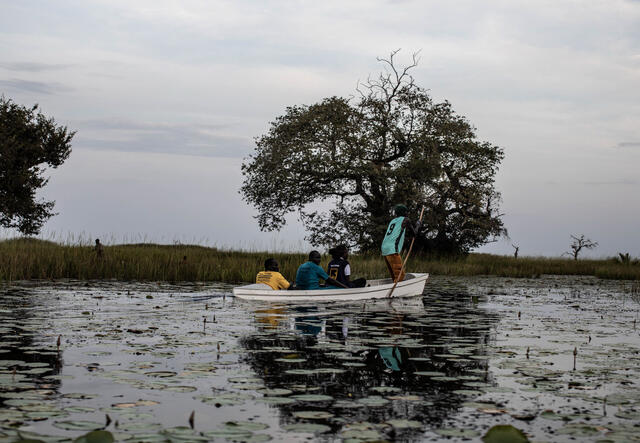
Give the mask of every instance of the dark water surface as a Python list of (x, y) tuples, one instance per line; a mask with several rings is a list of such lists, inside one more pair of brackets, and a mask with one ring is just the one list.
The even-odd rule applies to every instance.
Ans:
[(495, 424), (510, 424), (524, 431), (532, 441), (640, 441), (640, 325), (635, 324), (640, 306), (628, 283), (582, 278), (552, 277), (528, 280), (489, 278), (433, 278), (421, 298), (363, 303), (284, 306), (234, 300), (227, 285), (168, 285), (110, 282), (23, 283), (0, 287), (0, 443), (36, 435), (46, 441), (63, 441), (105, 426), (120, 441), (382, 441), (478, 441)]

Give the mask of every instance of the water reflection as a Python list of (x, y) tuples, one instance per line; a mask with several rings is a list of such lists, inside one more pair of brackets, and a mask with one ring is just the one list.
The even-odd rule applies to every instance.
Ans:
[(60, 382), (58, 377), (63, 363), (61, 353), (55, 348), (41, 344), (47, 320), (38, 314), (44, 311), (38, 308), (37, 294), (26, 288), (5, 288), (0, 289), (0, 297), (3, 307), (0, 311), (0, 408), (6, 408), (2, 415), (2, 422), (6, 424), (45, 419), (57, 413), (49, 410), (42, 402), (54, 398), (59, 390)]
[[(480, 394), (476, 389), (491, 383), (485, 346), (492, 340), (492, 327), (498, 320), (496, 316), (478, 307), (462, 289), (448, 292), (431, 292), (423, 298), (410, 301), (396, 300), (390, 306), (386, 301), (347, 306), (341, 305), (297, 306), (263, 306), (254, 310), (256, 331), (242, 338), (240, 343), (248, 351), (244, 359), (264, 381), (267, 388), (289, 393), (297, 402), (274, 402), (280, 410), (282, 424), (299, 422), (314, 415), (300, 414), (300, 410), (325, 412), (326, 419), (313, 421), (331, 426), (334, 431), (343, 433), (356, 423), (388, 423), (397, 420), (412, 420), (435, 429), (465, 402)], [(380, 433), (380, 437), (393, 437), (398, 427), (378, 426), (368, 431)], [(420, 432), (419, 428), (403, 432)]]

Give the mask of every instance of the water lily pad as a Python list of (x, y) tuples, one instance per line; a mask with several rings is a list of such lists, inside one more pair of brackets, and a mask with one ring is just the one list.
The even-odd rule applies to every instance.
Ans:
[(168, 371), (152, 371), (148, 372), (145, 372), (144, 374), (151, 377), (167, 378), (172, 377), (177, 375), (177, 373), (176, 372)]
[(104, 427), (104, 423), (99, 423), (91, 421), (75, 420), (71, 420), (67, 421), (61, 421), (53, 423), (54, 427), (65, 430), (95, 430), (100, 429)]
[(110, 431), (100, 430), (98, 431), (93, 431), (86, 434), (75, 439), (74, 443), (114, 443), (114, 438)]
[(266, 395), (264, 396), (283, 396), (291, 394), (294, 391), (288, 390), (290, 389), (278, 388), (263, 388), (265, 389), (260, 389), (256, 392)]
[(581, 437), (594, 436), (600, 434), (600, 430), (594, 426), (581, 423), (570, 423), (556, 431), (557, 434), (562, 435), (580, 436)]
[(245, 436), (233, 436), (225, 438), (229, 441), (240, 443), (260, 443), (269, 441), (273, 438), (267, 434), (253, 434), (247, 437)]
[(640, 420), (640, 410), (621, 410), (613, 414), (617, 417), (625, 419), (636, 420)]
[(244, 390), (256, 390), (263, 389), (264, 385), (261, 383), (233, 383), (235, 384), (231, 384), (231, 387), (235, 389)]
[(261, 378), (253, 377), (230, 377), (229, 376), (228, 381), (232, 383), (263, 383), (263, 381)]
[(126, 439), (125, 441), (129, 443), (144, 443), (163, 442), (167, 442), (167, 436), (163, 434), (159, 433), (141, 433)]
[(357, 442), (378, 441), (382, 441), (384, 437), (381, 433), (374, 429), (345, 429), (341, 434), (342, 439), (343, 437), (343, 442)]
[(296, 375), (311, 375), (316, 373), (316, 371), (311, 369), (291, 369), (285, 371), (285, 374)]
[(283, 425), (283, 429), (288, 432), (314, 433), (323, 433), (328, 432), (332, 429), (330, 427), (325, 425), (313, 423), (296, 423), (284, 426)]
[(251, 431), (244, 430), (240, 429), (225, 429), (223, 430), (219, 430), (209, 431), (203, 432), (203, 436), (210, 438), (224, 438), (226, 439), (242, 437), (247, 438), (251, 437), (253, 435)]
[(551, 410), (546, 410), (541, 413), (540, 412), (540, 417), (545, 419), (552, 420), (564, 420), (565, 418), (564, 416), (555, 412)]
[(223, 428), (226, 430), (232, 429), (230, 430), (252, 431), (263, 430), (269, 428), (269, 425), (257, 422), (247, 421), (228, 421), (223, 424)]
[(482, 394), (483, 393), (482, 391), (465, 389), (461, 389), (459, 390), (453, 390), (452, 393), (465, 396), (478, 396)]
[(343, 362), (342, 365), (348, 367), (364, 367), (368, 366), (364, 363), (354, 362)]
[(155, 423), (141, 422), (128, 422), (126, 423), (121, 423), (119, 429), (123, 431), (134, 433), (144, 432), (155, 431), (161, 428), (160, 424)]
[(445, 376), (446, 374), (442, 372), (434, 371), (417, 371), (413, 373), (414, 375), (432, 377)]
[(371, 396), (362, 398), (356, 400), (357, 402), (367, 406), (370, 407), (380, 407), (385, 405), (389, 403), (389, 402), (390, 401), (383, 397), (377, 396)]
[(197, 388), (193, 386), (175, 386), (171, 385), (164, 388), (165, 391), (176, 392), (182, 393), (193, 392), (197, 390)]
[(394, 420), (388, 420), (386, 423), (394, 427), (394, 428), (403, 429), (410, 429), (408, 428), (418, 429), (422, 427), (422, 423), (418, 421), (412, 420), (401, 419), (398, 419)]
[(69, 406), (71, 407), (67, 407), (63, 408), (63, 411), (71, 413), (88, 413), (95, 412), (95, 408), (78, 406)]
[(296, 411), (292, 414), (298, 418), (309, 419), (326, 419), (330, 418), (334, 416), (333, 414), (325, 411)]
[(489, 429), (487, 433), (482, 437), (483, 443), (528, 443), (529, 441), (522, 431), (510, 425), (496, 425)]
[(293, 398), (287, 397), (274, 397), (269, 396), (257, 399), (258, 402), (263, 403), (274, 405), (283, 405), (295, 403), (297, 402), (297, 400)]
[(189, 427), (183, 426), (176, 426), (178, 427), (169, 428), (164, 430), (163, 433), (168, 436), (171, 442), (193, 442), (202, 441), (206, 442), (211, 440), (209, 438), (201, 435), (196, 431)]
[(311, 402), (332, 401), (333, 397), (331, 396), (319, 394), (298, 394), (300, 395), (295, 395), (291, 397), (295, 399), (302, 401)]
[(82, 400), (87, 399), (92, 399), (98, 397), (98, 395), (97, 394), (79, 393), (66, 393), (68, 394), (63, 394), (62, 397), (66, 398)]
[(396, 400), (401, 401), (411, 401), (413, 402), (422, 401), (422, 404), (432, 404), (432, 402), (424, 402), (422, 397), (421, 397), (417, 395), (394, 395), (385, 397), (389, 400), (396, 401)]
[(332, 404), (333, 408), (353, 409), (366, 407), (366, 405), (361, 403), (357, 403), (356, 401), (343, 400), (339, 400)]
[(374, 387), (369, 390), (375, 392), (382, 394), (389, 393), (395, 393), (403, 391), (400, 388), (388, 386), (377, 386), (379, 387)]
[(454, 437), (471, 438), (479, 436), (479, 432), (469, 429), (444, 428), (440, 429), (433, 431), (442, 436), (450, 437)]

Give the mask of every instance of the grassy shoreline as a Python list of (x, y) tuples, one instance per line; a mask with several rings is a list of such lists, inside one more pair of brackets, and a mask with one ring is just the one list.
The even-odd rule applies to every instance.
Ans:
[[(294, 279), (297, 267), (306, 260), (306, 254), (232, 251), (193, 245), (168, 245), (146, 244), (105, 246), (102, 258), (97, 257), (93, 247), (84, 245), (65, 245), (47, 241), (31, 239), (13, 239), (0, 241), (0, 281), (73, 279), (86, 280), (105, 279), (178, 282), (185, 281), (216, 281), (234, 283), (254, 281), (255, 276), (267, 257), (275, 257), (280, 263), (282, 274), (290, 280)], [(489, 275), (504, 277), (536, 277), (544, 274), (593, 276), (606, 279), (619, 279), (640, 280), (640, 264), (617, 264), (614, 259), (577, 260), (561, 258), (523, 257), (516, 259), (512, 257), (486, 254), (471, 254), (465, 258), (455, 259), (412, 258), (409, 265), (409, 271), (456, 276)], [(386, 267), (381, 257), (372, 255), (353, 255), (350, 259), (355, 277), (379, 278), (387, 276)], [(326, 266), (329, 258), (324, 256), (322, 265)]]

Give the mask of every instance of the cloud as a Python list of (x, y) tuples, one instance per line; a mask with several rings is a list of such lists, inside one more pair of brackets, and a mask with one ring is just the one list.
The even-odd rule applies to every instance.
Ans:
[(640, 147), (640, 142), (621, 142), (616, 145), (616, 148), (626, 148), (633, 147), (631, 148)]
[(0, 80), (0, 88), (5, 88), (16, 91), (23, 91), (42, 94), (51, 94), (67, 92), (71, 90), (71, 89), (59, 83), (51, 82), (45, 82), (16, 79), (11, 79), (9, 80)]
[(640, 183), (638, 180), (630, 179), (618, 179), (620, 180), (602, 181), (586, 181), (582, 182), (582, 184), (595, 186), (610, 185), (636, 185)]
[(217, 124), (180, 124), (148, 123), (125, 120), (105, 119), (79, 122), (74, 129), (79, 130), (74, 144), (80, 147), (101, 150), (109, 150), (133, 152), (147, 152), (214, 157), (243, 157), (248, 154), (251, 148), (251, 138), (225, 133), (229, 125)]
[(55, 70), (59, 70), (68, 68), (74, 65), (69, 64), (52, 64), (33, 62), (14, 62), (12, 63), (0, 63), (0, 67), (11, 71), (34, 72), (39, 72)]

